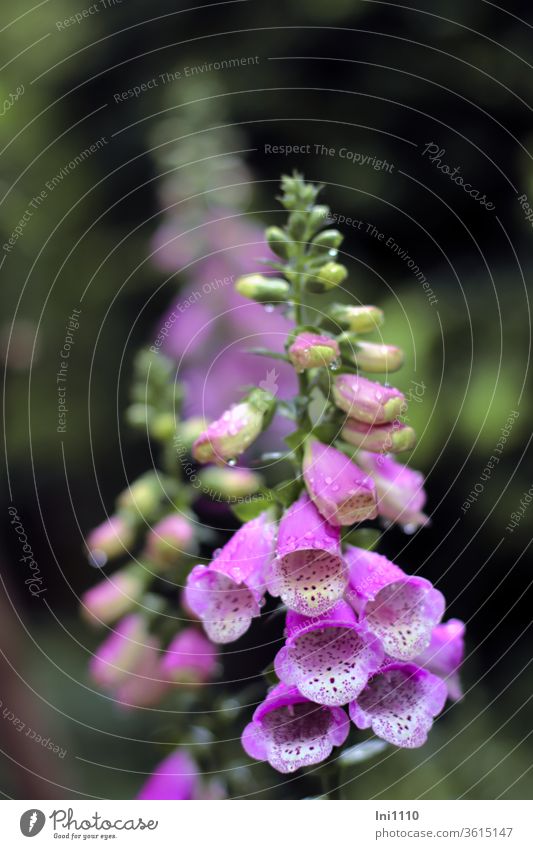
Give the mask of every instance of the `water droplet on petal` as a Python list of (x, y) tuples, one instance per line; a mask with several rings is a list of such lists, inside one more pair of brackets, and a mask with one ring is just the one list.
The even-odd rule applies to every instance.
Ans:
[(237, 460), (234, 458), (227, 460), (227, 465), (231, 467), (235, 467), (237, 464)]

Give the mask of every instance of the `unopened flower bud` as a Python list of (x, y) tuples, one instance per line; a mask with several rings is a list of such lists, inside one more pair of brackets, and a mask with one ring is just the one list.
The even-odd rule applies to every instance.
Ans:
[(169, 412), (165, 413), (160, 413), (155, 416), (150, 424), (149, 430), (154, 439), (161, 441), (166, 441), (172, 438), (176, 431), (176, 421), (174, 415)]
[(333, 387), (333, 395), (335, 404), (352, 418), (375, 425), (391, 422), (400, 417), (406, 411), (406, 403), (405, 396), (397, 389), (367, 379), (359, 375), (341, 374), (335, 379)]
[(328, 221), (330, 213), (330, 208), (326, 205), (316, 204), (308, 214), (308, 232), (313, 233)]
[(89, 663), (89, 670), (91, 677), (99, 686), (109, 689), (123, 681), (127, 674), (135, 669), (144, 652), (148, 634), (144, 617), (140, 614), (133, 613), (126, 616), (117, 624), (111, 634), (98, 648), (93, 655)]
[(325, 251), (330, 250), (336, 250), (341, 244), (344, 238), (341, 232), (332, 228), (319, 233), (313, 238), (311, 248), (313, 249), (317, 248), (322, 249)]
[(278, 256), (284, 259), (288, 259), (290, 255), (290, 250), (292, 243), (288, 236), (282, 228), (275, 226), (271, 226), (266, 229), (265, 236), (270, 249)]
[(147, 572), (136, 564), (131, 564), (113, 574), (87, 591), (82, 597), (82, 615), (92, 624), (110, 624), (133, 609), (139, 602), (145, 589), (149, 576)]
[(179, 513), (172, 513), (153, 526), (147, 537), (146, 546), (146, 554), (153, 563), (163, 565), (172, 565), (180, 561), (184, 554), (191, 553), (197, 549), (193, 524), (186, 516)]
[(341, 264), (331, 261), (322, 266), (317, 272), (306, 281), (306, 288), (310, 291), (316, 293), (322, 293), (338, 286), (345, 280), (348, 275), (347, 269)]
[(238, 278), (235, 284), (236, 291), (243, 296), (261, 303), (272, 303), (288, 300), (290, 293), (290, 288), (288, 282), (281, 278), (272, 278), (259, 274), (248, 274)]
[(86, 542), (92, 564), (99, 567), (103, 566), (110, 560), (120, 556), (127, 552), (134, 542), (135, 537), (133, 527), (121, 515), (114, 515), (94, 529), (87, 535)]
[(178, 432), (176, 438), (176, 449), (178, 453), (181, 449), (185, 452), (189, 452), (194, 442), (206, 428), (208, 424), (207, 420), (201, 416), (198, 416), (187, 419), (180, 423)]
[(364, 333), (371, 332), (382, 325), (384, 321), (384, 315), (382, 310), (374, 306), (369, 305), (355, 306), (340, 304), (333, 304), (329, 310), (331, 318), (342, 326), (356, 333)]
[(311, 438), (306, 445), (303, 464), (303, 474), (307, 490), (310, 497), (321, 514), (330, 524), (337, 527), (377, 517), (376, 496), (376, 487), (370, 475), (364, 472), (344, 454), (333, 446), (325, 445)]
[(230, 499), (239, 499), (257, 493), (263, 485), (263, 478), (257, 473), (245, 468), (233, 468), (213, 466), (202, 470), (199, 474), (202, 490), (215, 498), (220, 497)]
[(395, 346), (363, 341), (359, 341), (351, 346), (350, 353), (358, 368), (371, 373), (380, 373), (393, 372), (399, 370), (403, 364), (404, 360), (404, 355), (403, 350)]
[(162, 656), (161, 669), (163, 675), (175, 683), (183, 685), (205, 683), (214, 677), (217, 670), (218, 648), (198, 629), (191, 626), (181, 631), (172, 641)]
[(161, 486), (155, 473), (149, 472), (139, 478), (134, 482), (118, 496), (117, 505), (121, 509), (138, 513), (142, 516), (149, 516), (156, 510), (159, 505), (161, 497)]
[(254, 442), (270, 419), (275, 403), (275, 399), (271, 394), (260, 389), (255, 389), (249, 395), (246, 400), (231, 407), (218, 419), (210, 424), (193, 445), (192, 452), (195, 459), (201, 463), (213, 462), (219, 464), (230, 462), (243, 452)]
[(328, 366), (335, 362), (340, 357), (340, 350), (337, 342), (329, 337), (307, 332), (298, 334), (288, 349), (288, 354), (292, 363), (299, 373), (307, 369), (319, 367)]
[(370, 425), (348, 417), (341, 433), (342, 438), (351, 445), (357, 448), (373, 452), (399, 453), (410, 449), (416, 444), (416, 434), (412, 427), (402, 424), (399, 420), (379, 425)]

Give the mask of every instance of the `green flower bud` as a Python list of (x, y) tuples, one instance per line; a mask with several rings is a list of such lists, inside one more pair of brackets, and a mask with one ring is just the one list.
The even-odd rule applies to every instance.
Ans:
[(368, 305), (358, 306), (354, 306), (339, 304), (333, 304), (329, 310), (329, 314), (334, 321), (343, 326), (356, 333), (364, 333), (371, 332), (382, 325), (384, 321), (384, 316), (383, 311), (376, 307)]
[(126, 410), (125, 417), (129, 425), (136, 428), (147, 430), (156, 412), (154, 408), (143, 403), (138, 402), (130, 405)]
[(279, 227), (275, 226), (271, 226), (266, 229), (265, 234), (267, 242), (271, 250), (278, 256), (284, 259), (288, 259), (290, 255), (291, 241), (285, 231)]
[(404, 355), (403, 350), (395, 346), (360, 341), (357, 342), (352, 350), (351, 355), (357, 367), (365, 371), (373, 373), (395, 372), (402, 367), (404, 360)]
[(258, 474), (248, 469), (211, 466), (200, 471), (199, 477), (203, 491), (208, 493), (215, 499), (219, 497), (230, 499), (238, 499), (257, 493), (263, 485), (263, 478)]
[(330, 209), (328, 205), (315, 205), (308, 215), (307, 226), (307, 230), (310, 235), (314, 234), (317, 230), (325, 225), (329, 219)]
[(150, 425), (150, 433), (156, 440), (165, 441), (172, 438), (176, 431), (176, 423), (174, 415), (170, 412), (158, 414), (154, 417)]
[(236, 291), (243, 296), (261, 303), (271, 303), (288, 300), (290, 293), (290, 288), (288, 282), (281, 278), (270, 278), (260, 274), (249, 274), (238, 278), (235, 284)]
[(322, 293), (338, 286), (347, 278), (348, 272), (344, 265), (331, 261), (323, 266), (311, 277), (306, 281), (306, 288), (310, 291), (316, 293)]
[(117, 508), (131, 512), (139, 513), (142, 517), (146, 518), (154, 514), (160, 503), (163, 494), (160, 483), (156, 474), (152, 472), (148, 472), (136, 480), (117, 497)]
[(208, 424), (205, 418), (200, 416), (196, 416), (188, 419), (180, 423), (176, 438), (177, 448), (182, 447), (184, 451), (188, 452), (199, 435), (204, 431)]
[(322, 252), (330, 250), (336, 250), (342, 243), (344, 237), (338, 230), (332, 229), (328, 229), (317, 234), (312, 241), (311, 247), (314, 253), (314, 248)]

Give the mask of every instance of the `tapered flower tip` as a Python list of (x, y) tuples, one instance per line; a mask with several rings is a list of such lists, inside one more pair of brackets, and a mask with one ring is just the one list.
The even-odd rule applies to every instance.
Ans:
[(307, 332), (299, 333), (288, 349), (288, 356), (297, 371), (301, 372), (307, 369), (332, 365), (340, 356), (340, 352), (338, 344), (335, 340), (329, 337)]
[(178, 562), (184, 554), (195, 550), (195, 535), (193, 523), (185, 516), (179, 513), (175, 513), (167, 516), (153, 526), (147, 537), (146, 550), (149, 557), (156, 563), (171, 564)]
[(84, 593), (81, 599), (81, 615), (92, 624), (110, 624), (134, 608), (142, 597), (146, 582), (146, 576), (140, 568), (125, 567), (106, 578)]
[(375, 482), (378, 496), (378, 510), (379, 514), (390, 521), (400, 523), (406, 531), (411, 532), (418, 527), (428, 524), (431, 520), (422, 512), (426, 501), (426, 493), (424, 489), (424, 477), (422, 473), (395, 461), (391, 456), (372, 453), (367, 451), (359, 451), (357, 457), (359, 465), (368, 473), (372, 475)]
[(404, 361), (404, 352), (399, 348), (395, 346), (364, 341), (357, 341), (352, 349), (352, 356), (358, 368), (371, 373), (387, 373), (394, 372), (400, 369)]
[(424, 667), (433, 673), (443, 678), (447, 684), (449, 697), (454, 700), (462, 698), (462, 691), (459, 679), (458, 671), (464, 656), (464, 644), (465, 624), (457, 619), (451, 619), (436, 626), (432, 634), (430, 643), (415, 660), (416, 664)]
[(361, 729), (371, 728), (377, 736), (396, 746), (404, 748), (414, 748), (422, 746), (433, 723), (433, 718), (442, 711), (446, 698), (446, 687), (443, 681), (428, 671), (413, 664), (393, 663), (381, 669), (379, 673), (372, 678), (365, 689), (349, 707), (350, 717), (357, 727)]
[(433, 629), (442, 618), (445, 607), (444, 596), (425, 578), (406, 575), (401, 569), (381, 555), (354, 547), (349, 547), (345, 555), (350, 571), (347, 597), (367, 624), (368, 629), (380, 639), (386, 652), (390, 657), (406, 661), (414, 659), (429, 643)]
[(333, 304), (329, 310), (331, 317), (341, 325), (356, 333), (363, 333), (372, 332), (382, 325), (384, 321), (384, 315), (382, 310), (372, 305), (364, 305), (356, 306), (341, 304)]
[(114, 515), (95, 528), (87, 535), (86, 544), (89, 554), (89, 558), (92, 564), (98, 567), (102, 567), (110, 560), (125, 554), (134, 543), (134, 535), (133, 528), (119, 515)]
[(212, 422), (200, 436), (194, 442), (192, 448), (192, 454), (199, 463), (206, 463), (211, 462), (222, 465), (233, 460), (247, 449), (261, 433), (265, 419), (270, 415), (275, 402), (272, 394), (261, 389), (254, 389), (246, 400), (231, 407), (218, 419)]
[(201, 491), (214, 499), (225, 498), (230, 500), (242, 498), (254, 494), (260, 490), (263, 484), (263, 478), (258, 473), (246, 468), (236, 468), (211, 466), (200, 471), (199, 478), (201, 485)]
[(140, 614), (130, 614), (122, 619), (111, 634), (99, 647), (93, 655), (89, 663), (89, 671), (92, 679), (100, 686), (109, 688), (119, 683), (127, 674), (135, 668), (143, 654), (148, 636), (144, 619)]
[(405, 396), (397, 389), (367, 379), (359, 375), (347, 374), (342, 374), (335, 378), (333, 386), (333, 393), (335, 404), (352, 418), (371, 424), (377, 425), (396, 420), (406, 409), (406, 403)]
[(185, 589), (185, 600), (187, 605), (200, 620), (209, 639), (216, 643), (223, 644), (235, 641), (247, 631), (253, 618), (260, 614), (260, 603), (251, 589), (244, 582), (237, 583), (227, 576), (209, 567), (198, 565), (189, 574)]
[(176, 635), (162, 655), (161, 664), (162, 673), (175, 683), (188, 684), (205, 683), (213, 677), (217, 668), (218, 651), (214, 644), (197, 629), (189, 626)]
[(268, 761), (273, 768), (282, 773), (291, 773), (301, 767), (319, 763), (329, 756), (334, 746), (339, 746), (343, 744), (349, 732), (349, 721), (347, 715), (341, 708), (316, 705), (303, 697), (296, 688), (279, 684), (268, 695), (264, 702), (256, 709), (252, 721), (245, 728), (242, 737), (242, 745), (248, 755), (257, 760)]
[(354, 614), (344, 602), (340, 602), (326, 614), (314, 618), (298, 617), (298, 622), (289, 622), (287, 627), (288, 635), (286, 644), (278, 653), (275, 659), (275, 672), (283, 683), (295, 685), (303, 695), (316, 703), (333, 706), (341, 706), (353, 700), (365, 686), (370, 675), (376, 672), (383, 660), (384, 654), (380, 641), (366, 630), (365, 625), (358, 624)]
[(325, 445), (314, 439), (309, 439), (306, 444), (303, 465), (303, 474), (307, 490), (311, 499), (322, 515), (331, 525), (338, 526), (351, 525), (377, 516), (377, 496), (374, 482), (371, 476), (364, 472), (343, 453), (334, 447)]
[(197, 798), (199, 794), (199, 774), (198, 767), (189, 754), (183, 751), (176, 750), (158, 764), (139, 792), (137, 798), (141, 800), (191, 800)]
[(380, 425), (370, 425), (348, 417), (341, 432), (342, 438), (351, 445), (359, 449), (363, 449), (370, 452), (377, 452), (398, 453), (409, 450), (416, 444), (416, 434), (412, 427), (403, 424), (398, 420)]
[(278, 535), (277, 556), (267, 571), (267, 588), (273, 596), (280, 596), (289, 609), (308, 616), (316, 616), (326, 611), (342, 598), (347, 581), (347, 571), (340, 549), (340, 531), (324, 520), (305, 492), (286, 512), (280, 522)]

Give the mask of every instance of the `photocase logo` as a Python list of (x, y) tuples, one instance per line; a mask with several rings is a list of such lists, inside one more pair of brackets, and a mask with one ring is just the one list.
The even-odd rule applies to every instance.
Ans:
[(23, 813), (20, 819), (20, 829), (23, 835), (28, 837), (32, 837), (38, 834), (44, 827), (46, 820), (45, 814), (41, 810), (35, 809), (30, 809)]

